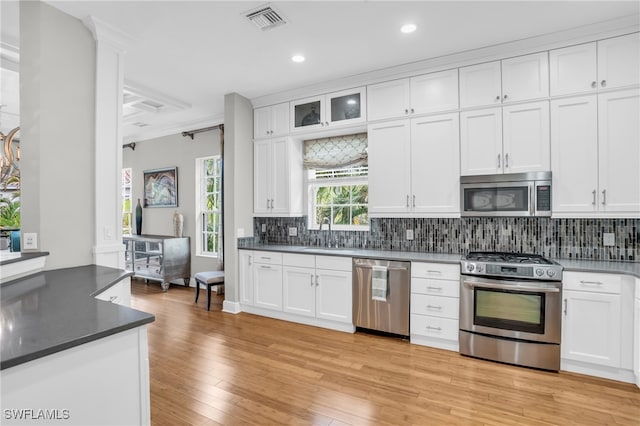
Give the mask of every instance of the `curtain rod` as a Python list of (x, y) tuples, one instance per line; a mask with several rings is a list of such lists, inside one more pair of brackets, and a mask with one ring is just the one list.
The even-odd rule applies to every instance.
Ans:
[(181, 133), (183, 137), (189, 136), (193, 141), (194, 138), (194, 134), (209, 131), (220, 129), (218, 130), (224, 130), (224, 124), (220, 124), (220, 125), (203, 128), (189, 131), (184, 131)]

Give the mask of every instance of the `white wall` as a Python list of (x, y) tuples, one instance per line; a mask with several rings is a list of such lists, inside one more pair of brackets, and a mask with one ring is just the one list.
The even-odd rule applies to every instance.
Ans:
[(22, 232), (34, 232), (38, 234), (38, 250), (51, 252), (46, 264), (49, 269), (88, 264), (92, 263), (92, 249), (94, 245), (94, 166), (95, 54), (95, 42), (89, 30), (78, 20), (42, 2), (20, 2), (20, 22), (21, 160), (21, 212)]
[[(143, 208), (142, 234), (173, 235), (173, 215), (176, 210), (184, 216), (184, 224), (183, 235), (191, 238), (191, 275), (203, 271), (217, 269), (217, 260), (212, 258), (195, 256), (196, 239), (196, 222), (195, 159), (201, 157), (220, 155), (220, 130), (215, 130), (195, 134), (193, 140), (189, 137), (184, 137), (180, 134), (172, 135), (140, 142), (136, 142), (135, 151), (128, 148), (123, 149), (123, 168), (132, 167), (132, 201), (135, 216), (135, 206), (139, 197), (144, 207), (143, 186), (143, 171), (153, 169), (168, 167), (178, 167), (178, 208)], [(135, 217), (133, 229), (135, 233)]]
[(225, 95), (225, 145), (224, 149), (225, 161), (224, 171), (225, 215), (224, 229), (225, 237), (225, 303), (222, 308), (226, 311), (237, 312), (239, 298), (238, 285), (237, 238), (239, 229), (248, 237), (253, 235), (253, 106), (249, 100), (235, 93)]

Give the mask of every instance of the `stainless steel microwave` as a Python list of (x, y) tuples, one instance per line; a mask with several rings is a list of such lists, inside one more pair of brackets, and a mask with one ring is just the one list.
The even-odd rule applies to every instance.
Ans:
[(461, 216), (488, 216), (507, 217), (514, 216), (518, 217), (533, 216), (547, 217), (551, 216), (551, 191), (552, 185), (551, 172), (531, 172), (523, 173), (488, 175), (462, 176), (460, 193), (461, 199)]

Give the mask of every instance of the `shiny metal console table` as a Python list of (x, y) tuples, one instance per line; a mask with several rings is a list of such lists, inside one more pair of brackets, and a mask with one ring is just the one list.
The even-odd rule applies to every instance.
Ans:
[(124, 235), (123, 239), (126, 246), (125, 261), (125, 268), (137, 277), (160, 282), (163, 290), (167, 291), (172, 280), (182, 278), (186, 287), (190, 283), (190, 238), (156, 235)]

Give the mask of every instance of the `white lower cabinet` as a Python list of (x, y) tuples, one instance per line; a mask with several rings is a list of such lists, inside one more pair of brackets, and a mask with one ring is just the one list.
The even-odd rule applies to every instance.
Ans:
[(455, 351), (458, 351), (460, 268), (458, 264), (453, 265), (445, 264), (412, 262), (411, 271), (410, 339), (412, 343)]
[(633, 365), (633, 303), (634, 281), (631, 277), (625, 277), (618, 275), (575, 272), (563, 272), (563, 315), (561, 353), (561, 369), (591, 375), (629, 382), (634, 382)]
[(306, 255), (302, 254), (239, 250), (239, 284), (241, 309), (250, 313), (342, 331), (351, 332), (355, 330), (352, 319), (352, 261), (350, 257)]
[(283, 257), (283, 286), (284, 312), (317, 319), (315, 325), (335, 328), (326, 322), (347, 324), (350, 329), (352, 325), (352, 289), (351, 258), (341, 257), (293, 254), (285, 253)]
[(282, 263), (282, 254), (273, 252), (254, 252), (253, 274), (254, 306), (261, 308), (277, 311), (282, 311), (283, 307), (282, 290), (283, 286)]
[(634, 315), (634, 352), (633, 359), (635, 378), (635, 382), (638, 387), (640, 387), (640, 278), (635, 280), (635, 289), (636, 293)]

